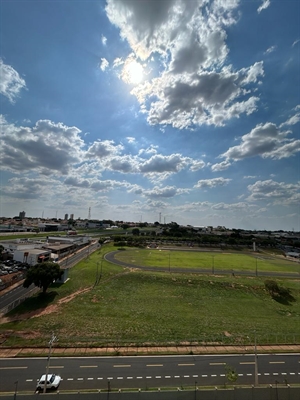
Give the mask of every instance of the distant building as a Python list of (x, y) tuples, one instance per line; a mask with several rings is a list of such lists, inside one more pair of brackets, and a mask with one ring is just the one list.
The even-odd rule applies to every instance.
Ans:
[(68, 214), (65, 214), (64, 219), (67, 220), (68, 220)]
[(74, 213), (70, 214), (70, 219), (74, 220), (74, 214), (72, 214)]
[(26, 212), (24, 211), (20, 212), (19, 213), (19, 217), (21, 220), (25, 218)]

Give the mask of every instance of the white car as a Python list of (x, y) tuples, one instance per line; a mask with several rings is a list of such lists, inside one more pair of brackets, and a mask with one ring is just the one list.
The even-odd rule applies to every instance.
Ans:
[[(47, 380), (46, 389), (57, 389), (59, 386), (61, 381), (61, 377), (59, 375), (53, 374), (48, 374), (47, 376)], [(39, 391), (43, 391), (44, 389), (45, 383), (45, 379), (46, 375), (42, 375), (40, 379), (37, 384), (37, 390)]]

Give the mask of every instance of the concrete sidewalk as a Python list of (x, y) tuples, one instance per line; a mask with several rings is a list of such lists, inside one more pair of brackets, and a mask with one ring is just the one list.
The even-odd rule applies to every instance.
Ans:
[[(124, 347), (114, 348), (110, 347), (92, 348), (81, 348), (77, 347), (67, 348), (62, 348), (56, 347), (52, 348), (51, 357), (74, 357), (107, 356), (118, 356), (167, 355), (190, 355), (213, 354), (254, 354), (254, 347), (248, 346), (187, 346), (159, 347)], [(10, 348), (0, 347), (0, 358), (29, 357), (47, 357), (49, 352), (49, 348)], [(257, 354), (268, 353), (300, 353), (300, 344), (298, 345), (275, 345), (257, 346)]]

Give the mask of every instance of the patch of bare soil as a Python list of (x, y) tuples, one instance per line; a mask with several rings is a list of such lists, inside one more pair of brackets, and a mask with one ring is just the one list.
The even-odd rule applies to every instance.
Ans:
[(4, 323), (29, 319), (39, 317), (43, 315), (48, 315), (52, 313), (57, 312), (61, 304), (67, 303), (71, 301), (76, 297), (81, 294), (87, 292), (92, 289), (91, 288), (91, 287), (81, 290), (77, 290), (79, 291), (72, 293), (72, 294), (61, 299), (56, 303), (58, 304), (50, 305), (45, 308), (38, 309), (30, 312), (18, 315), (11, 317), (0, 316), (0, 323)]

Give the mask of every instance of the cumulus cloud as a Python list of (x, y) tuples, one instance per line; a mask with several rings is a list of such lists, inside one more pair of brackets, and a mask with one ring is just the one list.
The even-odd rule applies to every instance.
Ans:
[(167, 186), (162, 188), (157, 186), (152, 189), (143, 191), (143, 195), (146, 197), (152, 198), (170, 198), (176, 196), (176, 195), (188, 192), (188, 190), (184, 189), (180, 189), (174, 186)]
[(8, 123), (2, 116), (1, 120), (0, 155), (1, 163), (5, 169), (13, 172), (22, 173), (29, 171), (34, 171), (51, 176), (55, 172), (62, 174), (67, 174), (71, 165), (77, 164), (82, 159), (84, 143), (80, 136), (81, 131), (75, 127), (70, 127), (60, 123), (55, 123), (49, 120), (40, 120), (32, 127), (20, 127)]
[(142, 173), (150, 173), (177, 172), (184, 168), (187, 164), (187, 158), (183, 157), (179, 154), (173, 154), (169, 156), (157, 155), (153, 156), (148, 160), (140, 164), (139, 168)]
[(101, 37), (101, 41), (104, 46), (106, 46), (107, 42), (107, 38), (103, 35)]
[(0, 74), (1, 78), (0, 83), (0, 93), (9, 99), (10, 103), (14, 103), (17, 97), (19, 97), (21, 90), (26, 88), (26, 84), (24, 79), (20, 77), (19, 73), (11, 66), (4, 63), (2, 59), (0, 59)]
[(267, 180), (263, 181), (258, 181), (251, 185), (248, 185), (248, 189), (250, 192), (248, 199), (250, 201), (258, 201), (267, 200), (276, 204), (282, 204), (283, 202), (291, 204), (292, 201), (295, 204), (299, 205), (300, 189), (300, 183), (292, 184), (287, 183), (283, 182), (277, 182), (273, 180)]
[(217, 163), (211, 166), (211, 169), (213, 172), (217, 172), (222, 171), (228, 169), (231, 165), (231, 163), (227, 160), (220, 163)]
[(113, 140), (99, 140), (90, 145), (90, 146), (87, 151), (86, 156), (87, 158), (96, 159), (103, 159), (110, 156), (118, 155), (124, 148), (122, 144), (116, 145)]
[(195, 186), (194, 184), (194, 188), (213, 188), (226, 185), (232, 180), (228, 178), (219, 177), (217, 178), (209, 179), (199, 180)]
[(266, 158), (280, 159), (289, 157), (300, 151), (300, 140), (289, 139), (288, 135), (292, 132), (288, 130), (282, 130), (273, 123), (268, 122), (268, 123), (258, 125), (247, 134), (243, 135), (241, 138), (241, 143), (238, 145), (230, 148), (220, 156), (229, 160), (239, 160), (250, 157), (259, 156)]
[(109, 62), (104, 58), (101, 58), (101, 62), (99, 66), (102, 71), (105, 71), (108, 66), (109, 66)]
[(56, 180), (47, 178), (44, 179), (40, 178), (16, 177), (9, 179), (7, 186), (1, 188), (1, 192), (2, 196), (6, 196), (10, 198), (14, 198), (27, 200), (38, 199), (42, 197), (46, 198), (49, 194), (49, 188), (51, 188), (57, 184)]
[(239, 0), (210, 2), (206, 1), (196, 1), (170, 0), (156, 1), (146, 0), (142, 2), (132, 0), (108, 0), (106, 10), (109, 20), (120, 29), (120, 37), (127, 40), (133, 52), (132, 58), (143, 60), (156, 60), (163, 69), (160, 75), (135, 87), (131, 92), (139, 100), (142, 112), (147, 114), (149, 124), (169, 124), (180, 129), (191, 127), (195, 125), (210, 124), (221, 126), (228, 120), (244, 113), (248, 115), (256, 110), (259, 98), (251, 94), (253, 84), (257, 83), (264, 74), (262, 61), (235, 72), (230, 65), (225, 65), (228, 52), (226, 41), (226, 29), (231, 25), (235, 24), (238, 18), (237, 8), (239, 4)]
[(263, 0), (263, 2), (259, 7), (257, 10), (258, 14), (259, 13), (263, 10), (268, 8), (269, 7), (271, 3), (270, 0)]

